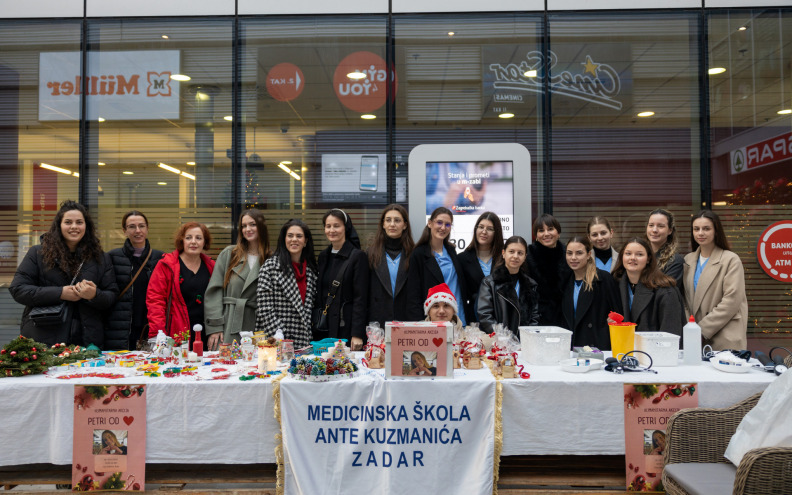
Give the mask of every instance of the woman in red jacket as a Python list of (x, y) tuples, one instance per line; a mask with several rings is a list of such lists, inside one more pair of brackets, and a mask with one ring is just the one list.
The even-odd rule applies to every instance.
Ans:
[[(196, 222), (188, 222), (180, 227), (175, 236), (175, 251), (165, 254), (155, 268), (149, 282), (146, 301), (148, 309), (149, 337), (155, 337), (160, 329), (170, 336), (181, 336), (198, 324), (203, 325), (204, 319), (203, 299), (215, 262), (203, 252), (210, 248), (211, 236), (206, 226)], [(201, 339), (206, 342), (205, 330), (203, 330)], [(195, 339), (191, 332), (190, 343)]]

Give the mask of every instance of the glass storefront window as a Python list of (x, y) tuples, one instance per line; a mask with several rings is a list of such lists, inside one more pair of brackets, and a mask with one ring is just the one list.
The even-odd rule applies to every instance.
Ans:
[(659, 206), (668, 209), (676, 215), (681, 249), (686, 252), (689, 227), (686, 217), (701, 201), (698, 180), (700, 173), (698, 37), (697, 15), (685, 13), (655, 13), (634, 14), (553, 15), (549, 17), (551, 81), (551, 159), (553, 211), (564, 228), (564, 238), (585, 232), (586, 221), (593, 215), (608, 217), (614, 230), (614, 246), (617, 250), (627, 238), (644, 235), (648, 213)]
[(788, 57), (792, 50), (792, 10), (769, 9), (765, 10), (735, 10), (714, 12), (709, 16), (708, 77), (710, 100), (710, 127), (711, 183), (713, 208), (721, 217), (734, 251), (740, 255), (746, 270), (746, 284), (749, 306), (749, 335), (770, 345), (778, 338), (788, 338), (792, 328), (792, 309), (790, 285), (773, 279), (762, 270), (757, 259), (756, 250), (760, 235), (769, 225), (792, 216), (792, 74)]
[(317, 252), (327, 246), (320, 219), (326, 210), (334, 207), (343, 208), (351, 216), (365, 247), (366, 235), (377, 227), (380, 209), (389, 202), (386, 133), (386, 85), (385, 48), (386, 18), (382, 16), (332, 17), (277, 17), (240, 20), (241, 133), (238, 141), (243, 167), (239, 182), (240, 196), (245, 205), (265, 209), (273, 248), (281, 225), (291, 217), (301, 218), (311, 227)]
[[(541, 55), (542, 21), (540, 16), (516, 14), (456, 15), (409, 15), (394, 17), (394, 42), (398, 89), (395, 100), (394, 155), (396, 184), (403, 180), (405, 198), (396, 200), (406, 202), (406, 167), (409, 155), (414, 147), (423, 144), (519, 143), (529, 149), (532, 165), (531, 182), (532, 208), (534, 215), (543, 201), (543, 105)], [(531, 232), (513, 232), (529, 238)], [(413, 226), (413, 232), (420, 231), (424, 225)], [(514, 211), (515, 215), (528, 214)]]
[[(119, 247), (125, 241), (119, 224), (123, 214), (131, 209), (141, 210), (149, 218), (151, 243), (157, 249), (173, 251), (173, 234), (181, 223), (192, 221), (206, 223), (213, 236), (211, 255), (215, 255), (231, 241), (231, 157), (233, 37), (233, 19), (130, 20), (90, 20), (88, 27), (86, 126), (86, 176), (87, 202), (96, 213), (104, 249)], [(79, 67), (79, 51), (63, 64)], [(78, 106), (75, 98), (73, 106), (61, 109), (66, 114)]]
[(31, 246), (39, 243), (39, 236), (48, 230), (60, 202), (66, 199), (78, 199), (79, 170), (79, 112), (57, 122), (47, 121), (46, 116), (50, 109), (42, 97), (48, 90), (48, 84), (53, 82), (51, 70), (44, 62), (47, 53), (80, 52), (80, 21), (0, 21), (0, 316), (0, 345), (18, 335), (22, 306), (13, 301), (7, 289), (13, 277), (17, 267)]

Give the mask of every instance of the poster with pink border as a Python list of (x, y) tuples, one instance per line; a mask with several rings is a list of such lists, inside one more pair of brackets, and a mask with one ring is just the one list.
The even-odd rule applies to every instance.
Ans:
[(626, 483), (627, 491), (646, 492), (664, 492), (661, 477), (663, 466), (663, 455), (666, 443), (665, 434), (667, 421), (676, 412), (682, 409), (698, 407), (697, 384), (642, 384), (624, 384), (625, 459), (626, 467)]
[(386, 324), (386, 377), (417, 378), (453, 378), (452, 356), (453, 328), (451, 323), (445, 322), (417, 322), (413, 323), (394, 322)]
[(72, 491), (145, 491), (146, 407), (146, 385), (76, 385), (74, 391), (74, 419), (72, 485)]

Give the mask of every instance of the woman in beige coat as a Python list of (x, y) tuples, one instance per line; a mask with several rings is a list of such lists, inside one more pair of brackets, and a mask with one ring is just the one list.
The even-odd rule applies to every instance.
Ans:
[(730, 246), (719, 218), (715, 213), (709, 210), (701, 210), (692, 218), (692, 247), (696, 250), (684, 257), (684, 286), (685, 298), (688, 314), (692, 314), (702, 330), (703, 343), (711, 345), (714, 350), (733, 349), (738, 350), (747, 348), (747, 322), (748, 310), (743, 265), (738, 255), (729, 250)]
[(239, 223), (237, 244), (225, 248), (218, 256), (213, 274), (206, 290), (204, 307), (208, 350), (216, 350), (220, 343), (231, 343), (235, 340), (240, 341), (239, 331), (254, 331), (256, 320), (256, 298), (259, 269), (270, 255), (267, 226), (263, 213), (255, 208), (242, 212)]

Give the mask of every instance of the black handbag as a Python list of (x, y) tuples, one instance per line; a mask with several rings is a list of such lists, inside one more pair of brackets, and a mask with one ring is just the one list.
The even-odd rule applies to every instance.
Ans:
[(327, 316), (327, 312), (333, 301), (340, 286), (346, 269), (351, 259), (347, 259), (342, 265), (337, 274), (335, 280), (332, 281), (324, 307), (315, 307), (312, 311), (312, 328), (315, 340), (326, 337), (329, 331), (329, 326)]
[[(37, 325), (50, 325), (59, 324), (65, 322), (68, 314), (68, 310), (67, 301), (62, 301), (59, 303), (54, 305), (33, 307), (27, 316)], [(69, 285), (73, 285), (75, 282), (83, 264), (82, 262), (78, 268), (77, 272)]]

